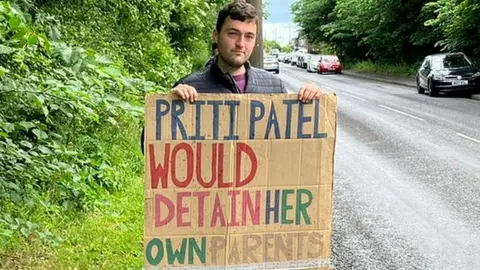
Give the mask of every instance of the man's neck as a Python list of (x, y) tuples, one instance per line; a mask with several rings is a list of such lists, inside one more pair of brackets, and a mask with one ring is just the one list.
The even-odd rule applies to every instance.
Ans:
[(225, 63), (221, 57), (218, 57), (217, 60), (217, 64), (223, 72), (227, 73), (227, 72), (231, 74), (233, 76), (244, 74), (246, 71), (245, 66), (243, 65), (240, 67), (233, 67), (226, 63), (226, 61)]

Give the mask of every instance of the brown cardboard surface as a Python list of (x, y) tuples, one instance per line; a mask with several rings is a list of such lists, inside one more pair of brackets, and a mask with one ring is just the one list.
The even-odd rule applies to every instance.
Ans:
[(146, 97), (145, 192), (144, 260), (146, 269), (165, 269), (169, 268), (190, 269), (328, 269), (330, 257), (330, 246), (332, 215), (333, 166), (336, 137), (336, 95), (326, 93), (317, 101), (307, 104), (299, 103), (296, 95), (288, 94), (266, 95), (202, 94), (196, 103), (184, 102), (171, 95), (151, 94)]

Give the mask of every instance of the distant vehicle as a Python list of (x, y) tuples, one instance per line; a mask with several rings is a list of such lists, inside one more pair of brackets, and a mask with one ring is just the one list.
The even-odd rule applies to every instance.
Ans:
[(469, 58), (464, 53), (459, 52), (455, 53), (446, 53), (430, 55), (426, 56), (416, 75), (417, 92), (422, 95), (427, 89), (429, 96), (437, 96), (439, 92), (462, 92), (469, 96), (480, 91), (480, 74), (479, 70)]
[(320, 59), (319, 67), (318, 68), (318, 72), (319, 74), (323, 74), (325, 72), (334, 72), (341, 75), (343, 67), (339, 59), (336, 55), (322, 55)]
[(299, 57), (307, 52), (307, 50), (303, 48), (301, 48), (295, 51), (290, 54), (290, 58), (289, 60), (290, 64), (294, 66), (297, 65), (297, 60), (298, 62)]
[(264, 69), (268, 71), (275, 71), (276, 74), (279, 74), (279, 63), (276, 57), (272, 55), (265, 55), (264, 57), (263, 66), (264, 64)]
[(307, 63), (308, 59), (310, 56), (310, 54), (304, 53), (305, 54), (300, 54), (298, 58), (296, 66), (297, 65), (298, 67), (305, 68), (306, 70), (307, 66)]
[(272, 49), (269, 54), (274, 56), (278, 57), (279, 53), (280, 53), (279, 49)]
[(307, 61), (307, 72), (318, 72), (318, 70), (320, 62), (321, 56), (319, 55), (310, 55)]
[(281, 52), (280, 52), (277, 57), (278, 61), (283, 62), (285, 62), (286, 54), (287, 53)]

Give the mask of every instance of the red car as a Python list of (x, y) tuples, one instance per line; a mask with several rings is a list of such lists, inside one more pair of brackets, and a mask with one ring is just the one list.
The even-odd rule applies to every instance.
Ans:
[(336, 55), (322, 55), (320, 59), (319, 64), (318, 73), (321, 74), (324, 72), (334, 72), (338, 74), (342, 74), (342, 65), (339, 59)]

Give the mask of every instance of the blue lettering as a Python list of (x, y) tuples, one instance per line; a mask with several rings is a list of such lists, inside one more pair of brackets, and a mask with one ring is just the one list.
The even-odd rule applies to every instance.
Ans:
[[(253, 100), (252, 99), (250, 106), (250, 122), (249, 135), (249, 139), (254, 139), (255, 137), (255, 123), (263, 118), (265, 114), (265, 108), (263, 103), (259, 101)], [(257, 109), (257, 107), (260, 111), (259, 115), (256, 114)]]

